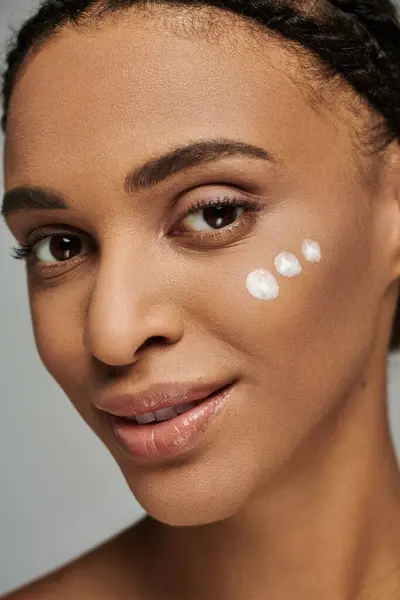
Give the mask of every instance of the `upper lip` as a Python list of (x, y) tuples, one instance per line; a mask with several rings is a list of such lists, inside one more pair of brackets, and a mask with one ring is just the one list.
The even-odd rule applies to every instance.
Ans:
[(97, 408), (112, 415), (122, 417), (134, 417), (138, 416), (172, 406), (189, 403), (206, 398), (216, 391), (228, 386), (233, 381), (228, 381), (224, 380), (211, 383), (167, 383), (154, 385), (142, 391), (117, 395), (107, 398), (95, 404)]

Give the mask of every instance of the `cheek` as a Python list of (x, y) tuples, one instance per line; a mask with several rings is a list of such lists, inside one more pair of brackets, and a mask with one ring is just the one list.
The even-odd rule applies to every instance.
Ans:
[[(83, 336), (84, 326), (83, 317), (86, 313), (81, 301), (86, 300), (86, 296), (60, 286), (56, 286), (30, 294), (30, 303), (35, 341), (42, 362), (49, 373), (57, 382), (69, 398), (76, 404), (76, 399), (83, 397), (82, 391), (87, 380), (87, 374), (90, 367), (83, 343)], [(79, 412), (84, 413), (84, 402), (81, 406), (77, 406)]]
[[(375, 324), (374, 317), (378, 311), (378, 299), (374, 291), (373, 272), (376, 268), (369, 259), (370, 240), (367, 227), (362, 227), (357, 234), (343, 230), (343, 222), (336, 227), (331, 223), (328, 231), (319, 226), (319, 233), (308, 242), (318, 242), (321, 250), (321, 259), (318, 263), (318, 245), (303, 242), (309, 238), (294, 238), (286, 234), (289, 242), (273, 250), (260, 251), (259, 247), (247, 255), (247, 260), (240, 259), (225, 279), (225, 285), (219, 287), (219, 297), (214, 299), (213, 314), (208, 316), (215, 336), (224, 340), (249, 361), (248, 374), (250, 379), (275, 398), (276, 403), (282, 407), (288, 402), (301, 413), (317, 411), (323, 402), (329, 403), (351, 383), (366, 359), (373, 340)], [(310, 227), (304, 226), (304, 231), (309, 233)], [(210, 307), (210, 296), (206, 306)]]

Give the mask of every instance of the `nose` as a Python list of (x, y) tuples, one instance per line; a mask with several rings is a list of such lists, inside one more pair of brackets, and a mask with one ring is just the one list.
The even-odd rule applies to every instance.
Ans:
[(84, 333), (84, 345), (93, 356), (103, 363), (113, 367), (130, 365), (137, 359), (138, 351), (154, 343), (172, 344), (179, 341), (183, 334), (183, 325), (176, 296), (168, 292), (171, 286), (164, 270), (164, 277), (161, 269), (157, 277), (151, 275), (147, 269), (129, 268), (120, 266), (117, 272), (116, 267), (100, 270), (90, 297)]

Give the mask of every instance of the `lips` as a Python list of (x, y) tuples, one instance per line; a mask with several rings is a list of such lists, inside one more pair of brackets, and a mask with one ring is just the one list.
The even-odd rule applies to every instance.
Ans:
[(220, 380), (209, 383), (168, 383), (155, 385), (139, 392), (126, 393), (105, 398), (94, 405), (99, 409), (117, 417), (131, 418), (164, 409), (170, 407), (182, 405), (204, 400), (216, 392), (232, 384), (232, 380)]
[(132, 459), (142, 461), (168, 459), (172, 459), (178, 456), (182, 457), (196, 447), (200, 446), (202, 442), (208, 435), (212, 435), (213, 425), (221, 419), (225, 409), (233, 395), (236, 387), (233, 383), (219, 388), (187, 411), (169, 420), (144, 424), (133, 423), (127, 418), (122, 418), (117, 416), (107, 415), (113, 433), (119, 447), (126, 452)]

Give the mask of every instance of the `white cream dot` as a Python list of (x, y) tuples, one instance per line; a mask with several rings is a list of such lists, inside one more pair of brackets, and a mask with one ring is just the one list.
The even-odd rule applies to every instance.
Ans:
[(271, 300), (276, 299), (279, 295), (279, 284), (273, 275), (269, 272), (263, 269), (259, 269), (250, 273), (247, 278), (246, 287), (250, 294), (256, 298), (262, 300)]
[(321, 260), (321, 249), (318, 243), (314, 241), (310, 240), (304, 240), (302, 244), (302, 250), (303, 254), (307, 261), (314, 263), (319, 263)]
[(297, 257), (293, 254), (287, 252), (283, 252), (277, 256), (275, 262), (275, 266), (278, 272), (282, 275), (288, 277), (294, 277), (300, 275), (302, 272), (302, 267)]

